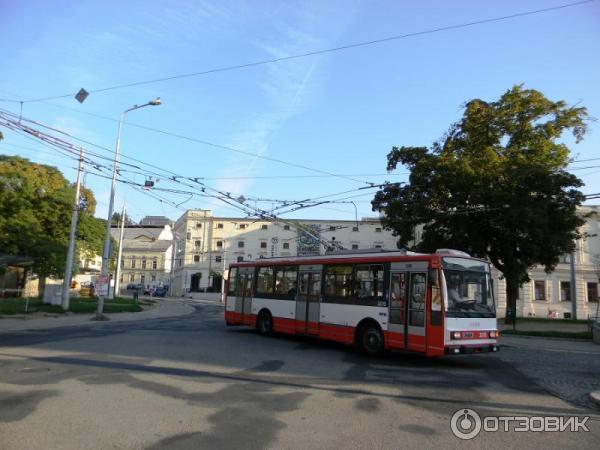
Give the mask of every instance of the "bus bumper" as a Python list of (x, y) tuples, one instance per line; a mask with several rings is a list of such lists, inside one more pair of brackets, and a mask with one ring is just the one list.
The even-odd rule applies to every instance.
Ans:
[(445, 347), (445, 354), (452, 355), (466, 354), (481, 353), (486, 353), (491, 352), (496, 353), (500, 351), (499, 345), (495, 344), (481, 344), (483, 345), (460, 346), (451, 346)]

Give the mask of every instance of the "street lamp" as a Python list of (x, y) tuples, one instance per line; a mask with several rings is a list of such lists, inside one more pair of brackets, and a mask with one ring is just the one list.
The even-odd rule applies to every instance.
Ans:
[[(101, 275), (105, 277), (108, 276), (108, 267), (110, 252), (111, 236), (110, 231), (114, 205), (114, 201), (116, 185), (116, 180), (120, 151), (121, 131), (125, 115), (129, 112), (135, 110), (148, 106), (157, 106), (162, 103), (159, 97), (141, 105), (135, 105), (121, 113), (118, 127), (114, 160), (113, 165), (112, 181), (105, 237), (103, 251), (101, 271)], [(104, 296), (99, 296), (98, 305), (96, 315), (96, 319), (99, 320), (103, 319)]]

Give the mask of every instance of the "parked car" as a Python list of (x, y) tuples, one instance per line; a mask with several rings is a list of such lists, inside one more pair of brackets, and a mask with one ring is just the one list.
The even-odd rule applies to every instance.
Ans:
[(155, 289), (151, 295), (154, 297), (165, 297), (167, 293), (168, 289), (164, 287), (159, 287)]
[(145, 287), (141, 284), (135, 284), (131, 283), (127, 285), (126, 289), (129, 290), (135, 290), (142, 291), (144, 288)]

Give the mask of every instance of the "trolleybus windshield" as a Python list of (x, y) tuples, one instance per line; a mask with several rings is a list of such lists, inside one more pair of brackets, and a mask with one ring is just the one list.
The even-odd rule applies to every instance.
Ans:
[(443, 258), (443, 267), (447, 289), (446, 317), (495, 317), (495, 306), (491, 286), (491, 281), (488, 264), (482, 261), (460, 258)]

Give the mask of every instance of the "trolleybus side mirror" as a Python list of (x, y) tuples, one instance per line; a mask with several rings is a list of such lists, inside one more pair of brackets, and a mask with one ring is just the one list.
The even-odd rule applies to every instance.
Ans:
[(431, 287), (439, 287), (439, 280), (438, 269), (429, 269), (429, 274), (428, 279), (430, 288)]

